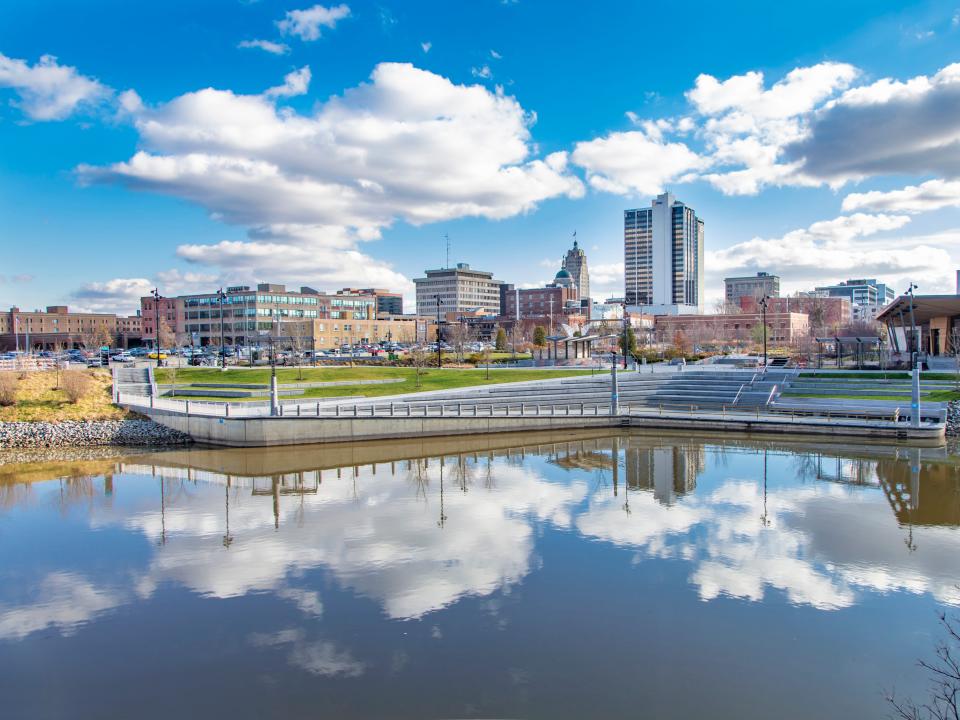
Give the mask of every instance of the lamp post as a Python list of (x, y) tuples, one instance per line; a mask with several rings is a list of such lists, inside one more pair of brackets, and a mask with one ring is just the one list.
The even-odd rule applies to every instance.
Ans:
[(625, 372), (627, 368), (627, 362), (629, 351), (628, 322), (627, 305), (625, 301), (622, 305), (623, 323), (622, 321), (623, 329), (623, 368)]
[(221, 368), (222, 372), (226, 370), (225, 363), (224, 330), (223, 319), (223, 304), (226, 294), (221, 287), (217, 292), (217, 296), (219, 303), (220, 344)]
[(159, 323), (160, 317), (159, 304), (162, 297), (159, 293), (158, 288), (155, 288), (151, 293), (155, 302), (155, 346), (157, 354), (157, 367), (161, 367), (162, 365), (160, 349), (160, 330)]
[(911, 281), (907, 293), (910, 298), (911, 336), (911, 425), (916, 428), (920, 426), (920, 380), (919, 347), (914, 309), (914, 290), (919, 287)]
[(761, 309), (761, 319), (763, 328), (763, 340), (764, 372), (766, 372), (768, 360), (767, 345), (767, 335), (766, 314), (768, 303), (770, 298), (769, 294), (762, 297), (758, 303)]
[(441, 325), (440, 306), (443, 303), (439, 294), (435, 296), (437, 311), (437, 329), (436, 333), (437, 349), (437, 367), (442, 368), (441, 332)]

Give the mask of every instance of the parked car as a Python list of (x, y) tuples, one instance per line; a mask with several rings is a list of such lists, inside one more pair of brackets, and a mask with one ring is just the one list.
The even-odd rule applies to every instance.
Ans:
[(669, 361), (669, 365), (674, 366), (685, 366), (686, 362), (685, 358), (680, 357), (678, 358), (674, 358)]
[(86, 359), (85, 363), (88, 368), (102, 367), (102, 362), (100, 356), (93, 356), (95, 357), (90, 357)]

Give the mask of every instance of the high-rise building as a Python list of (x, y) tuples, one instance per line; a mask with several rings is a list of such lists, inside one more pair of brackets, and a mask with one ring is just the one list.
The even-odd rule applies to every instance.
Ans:
[(467, 312), (479, 309), (492, 315), (499, 315), (501, 311), (500, 302), (500, 281), (493, 279), (493, 273), (472, 269), (465, 263), (459, 263), (453, 268), (445, 268), (425, 271), (426, 277), (414, 279), (416, 290), (416, 307), (418, 315), (429, 317), (437, 315), (437, 295), (441, 300), (440, 312)]
[(692, 208), (665, 193), (658, 196), (648, 208), (631, 209), (624, 212), (625, 291), (627, 304), (658, 314), (685, 314), (701, 312), (704, 302), (704, 224)]
[(779, 297), (780, 291), (780, 277), (766, 272), (759, 272), (754, 276), (724, 278), (725, 288), (725, 299), (727, 304), (736, 305), (742, 297), (760, 298), (765, 297)]
[(563, 261), (562, 268), (568, 272), (576, 286), (581, 300), (590, 298), (589, 277), (587, 259), (586, 255), (583, 249), (579, 248), (577, 240), (574, 240), (573, 247), (566, 254)]

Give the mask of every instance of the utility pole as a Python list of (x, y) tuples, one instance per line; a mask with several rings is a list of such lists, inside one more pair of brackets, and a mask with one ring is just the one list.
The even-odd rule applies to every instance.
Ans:
[(156, 288), (151, 292), (155, 302), (155, 346), (157, 354), (157, 367), (161, 367), (162, 365), (160, 349), (160, 326), (159, 328), (160, 312), (159, 307), (162, 297), (159, 293), (158, 288)]

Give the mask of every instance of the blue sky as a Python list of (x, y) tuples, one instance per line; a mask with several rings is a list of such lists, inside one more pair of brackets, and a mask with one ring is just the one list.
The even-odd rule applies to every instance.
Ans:
[(706, 224), (708, 301), (720, 296), (723, 276), (765, 270), (779, 273), (788, 292), (856, 276), (880, 276), (899, 289), (912, 279), (926, 292), (950, 292), (960, 255), (960, 71), (960, 3), (808, 2), (798, 4), (690, 2), (671, 12), (662, 3), (464, 2), (204, 2), (7, 2), (0, 28), (0, 305), (30, 307), (62, 302), (89, 309), (130, 311), (149, 287), (171, 294), (240, 282), (272, 281), (331, 290), (348, 285), (385, 285), (411, 292), (411, 278), (444, 262), (444, 234), (450, 234), (453, 259), (491, 270), (503, 281), (535, 285), (551, 278), (574, 230), (588, 252), (595, 294), (622, 294), (622, 213), (666, 189), (695, 208)]

